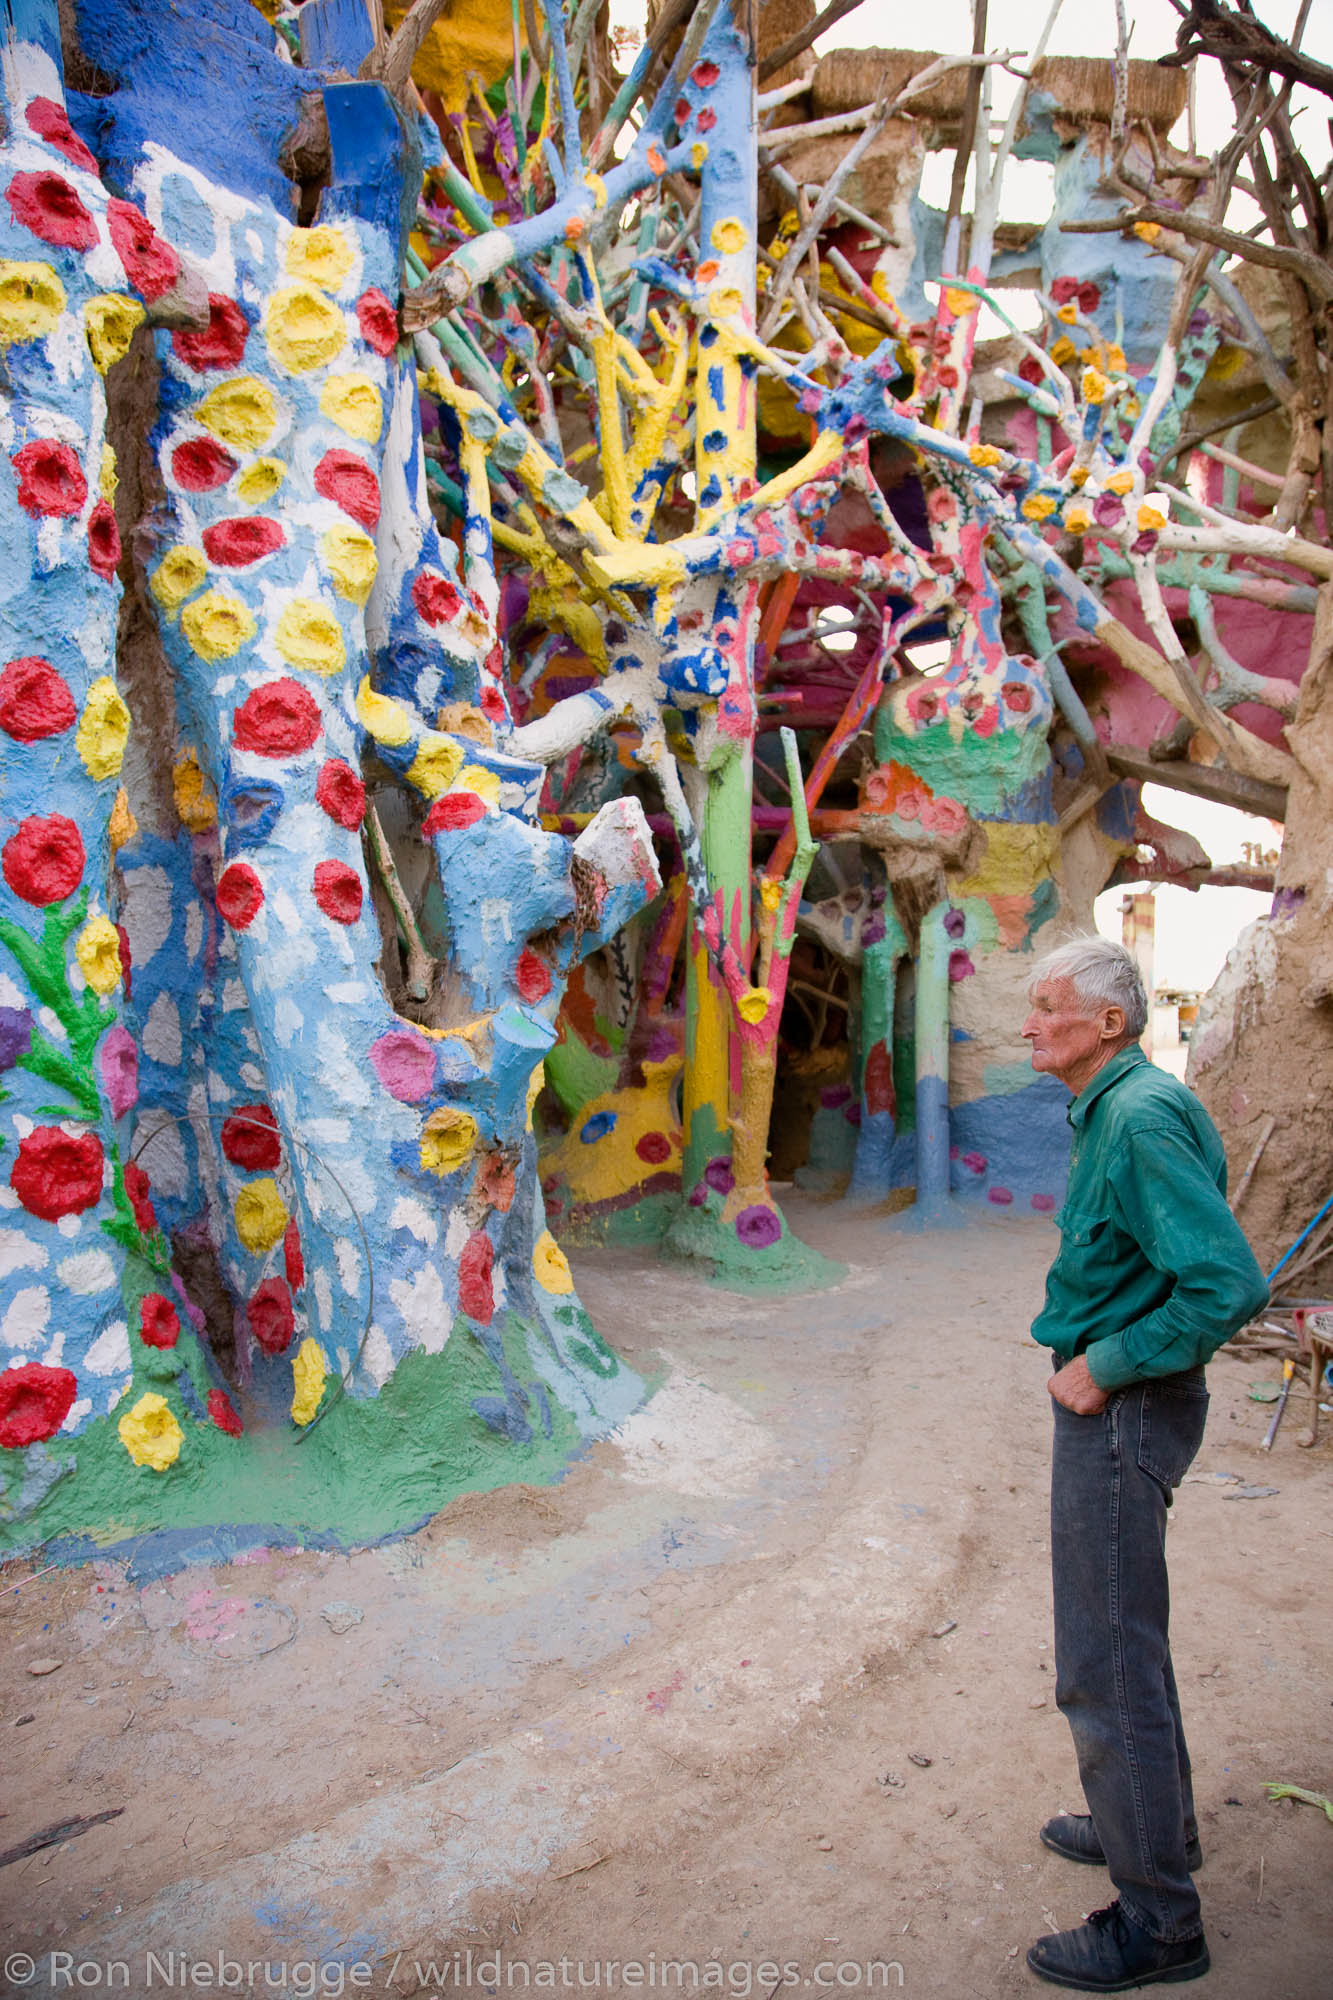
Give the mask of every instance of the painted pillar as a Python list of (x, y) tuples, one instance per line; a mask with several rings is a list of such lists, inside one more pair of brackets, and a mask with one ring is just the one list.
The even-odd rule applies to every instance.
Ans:
[[(702, 178), (699, 279), (707, 313), (699, 332), (695, 474), (699, 525), (752, 490), (755, 471), (756, 381), (726, 337), (728, 319), (754, 328), (757, 154), (754, 84), (747, 39), (730, 5), (719, 12), (689, 86), (707, 92), (708, 104), (693, 122), (700, 134), (695, 151)], [(683, 1084), (685, 1189), (698, 1185), (710, 1158), (730, 1151), (731, 1098), (740, 1085), (731, 1003), (698, 933), (711, 917), (743, 967), (750, 957), (750, 831), (757, 596), (749, 590), (734, 610), (727, 590), (713, 595), (712, 638), (729, 662), (730, 683), (718, 702), (718, 722), (705, 763), (707, 792), (700, 840), (713, 898), (712, 911), (695, 910), (686, 992), (686, 1061)], [(730, 646), (717, 627), (727, 608), (734, 611)]]
[(949, 1044), (949, 963), (951, 940), (946, 925), (950, 904), (942, 899), (922, 919), (918, 957), (915, 1007), (917, 1207), (927, 1215), (947, 1202), (949, 1194), (948, 1048)]
[(888, 1191), (890, 1159), (897, 1127), (893, 1066), (896, 984), (899, 964), (908, 953), (908, 941), (884, 890), (874, 892), (885, 899), (869, 911), (862, 938), (861, 1013), (859, 1058), (861, 1119), (849, 1195), (854, 1199), (877, 1198)]

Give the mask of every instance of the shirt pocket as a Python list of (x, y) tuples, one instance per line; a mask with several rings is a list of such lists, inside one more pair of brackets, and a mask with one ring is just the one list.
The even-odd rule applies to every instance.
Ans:
[(1110, 1218), (1106, 1213), (1061, 1210), (1059, 1221), (1063, 1248), (1077, 1252), (1081, 1258), (1096, 1244), (1104, 1240), (1110, 1226)]
[(1164, 1488), (1169, 1505), (1172, 1490), (1180, 1484), (1203, 1440), (1210, 1398), (1201, 1369), (1177, 1376), (1159, 1378), (1143, 1384), (1137, 1457), (1140, 1468)]

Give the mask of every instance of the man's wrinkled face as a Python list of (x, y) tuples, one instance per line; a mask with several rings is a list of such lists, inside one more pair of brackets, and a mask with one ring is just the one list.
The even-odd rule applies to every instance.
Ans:
[(1119, 1033), (1123, 1034), (1123, 1020), (1118, 1011), (1103, 1006), (1090, 1013), (1079, 998), (1072, 981), (1068, 977), (1043, 980), (1037, 987), (1021, 1033), (1031, 1044), (1031, 1060), (1034, 1071), (1054, 1074), (1068, 1089), (1078, 1092), (1105, 1060), (1115, 1031), (1109, 1017), (1113, 1012), (1118, 1018)]

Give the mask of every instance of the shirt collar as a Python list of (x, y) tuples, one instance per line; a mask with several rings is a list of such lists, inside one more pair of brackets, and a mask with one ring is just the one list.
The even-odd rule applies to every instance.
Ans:
[(1092, 1106), (1099, 1097), (1132, 1068), (1147, 1062), (1147, 1058), (1137, 1041), (1120, 1050), (1098, 1071), (1071, 1104), (1067, 1114), (1069, 1123), (1077, 1129), (1083, 1125)]

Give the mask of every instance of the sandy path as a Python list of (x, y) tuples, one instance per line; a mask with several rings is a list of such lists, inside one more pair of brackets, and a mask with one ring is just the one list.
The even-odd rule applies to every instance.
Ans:
[[(897, 1991), (950, 1997), (1043, 1991), (1021, 1961), (1030, 1938), (1105, 1899), (1106, 1877), (1047, 1855), (1034, 1836), (1047, 1812), (1079, 1801), (1067, 1731), (1053, 1704), (1046, 1555), (1047, 1371), (1024, 1335), (1054, 1238), (1048, 1223), (988, 1219), (939, 1235), (798, 1202), (800, 1233), (849, 1266), (846, 1280), (818, 1297), (755, 1304), (625, 1253), (576, 1259), (582, 1296), (620, 1352), (667, 1383), (618, 1443), (603, 1443), (555, 1489), (512, 1489), (459, 1502), (410, 1541), (348, 1555), (279, 1553), (136, 1583), (119, 1563), (41, 1578), (0, 1602), (9, 1641), (0, 1673), (1, 1847), (55, 1820), (123, 1805), (121, 1817), (0, 1872), (0, 1952), (38, 1961), (29, 1991), (73, 1990), (53, 1949), (117, 1991), (200, 1990), (221, 1951), (255, 1991), (519, 1989), (688, 1990), (697, 1965), (701, 1991)], [(1269, 1777), (1332, 1791), (1328, 1603), (1333, 1425), (1312, 1454), (1285, 1427), (1270, 1461), (1256, 1450), (1268, 1413), (1245, 1393), (1261, 1367), (1218, 1362), (1208, 1439), (1172, 1524), (1177, 1664), (1194, 1755), (1206, 1861), (1201, 1877), (1218, 2000), (1313, 2000), (1329, 1991), (1333, 1826), (1311, 1808), (1264, 1801)], [(1281, 1489), (1269, 1499), (1234, 1500), (1227, 1473)], [(42, 1654), (66, 1663), (42, 1680), (25, 1671)]]

